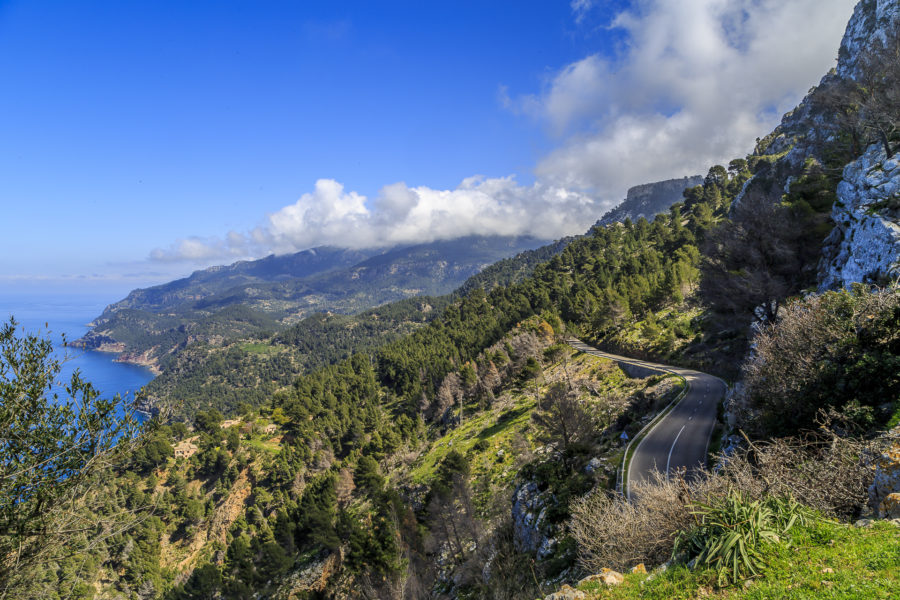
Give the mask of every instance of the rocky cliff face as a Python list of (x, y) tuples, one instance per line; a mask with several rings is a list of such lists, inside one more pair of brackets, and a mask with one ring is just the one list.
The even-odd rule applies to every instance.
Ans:
[(836, 73), (838, 77), (855, 79), (859, 78), (861, 66), (858, 59), (875, 44), (884, 43), (887, 39), (887, 32), (900, 22), (900, 0), (862, 0), (857, 5), (845, 31), (839, 52), (839, 57)]
[(625, 200), (615, 208), (609, 211), (596, 223), (595, 227), (608, 225), (617, 222), (622, 222), (628, 219), (635, 221), (642, 217), (652, 221), (656, 214), (667, 211), (671, 205), (683, 200), (683, 191), (687, 188), (702, 184), (703, 180), (702, 176), (696, 175), (682, 178), (668, 180), (636, 186), (629, 189)]
[(889, 160), (880, 144), (873, 144), (861, 158), (846, 166), (837, 191), (838, 197), (831, 214), (836, 226), (826, 240), (819, 268), (820, 291), (848, 287), (853, 283), (882, 283), (900, 278), (900, 159), (896, 154)]
[(512, 516), (516, 545), (520, 551), (536, 554), (539, 560), (551, 555), (557, 541), (553, 536), (553, 527), (547, 523), (546, 518), (548, 510), (556, 500), (550, 493), (540, 491), (537, 484), (529, 481), (524, 483), (517, 487), (513, 495)]
[[(865, 73), (864, 55), (880, 47), (900, 28), (900, 0), (862, 0), (856, 6), (841, 43), (836, 69), (823, 77), (819, 85), (792, 111), (784, 116), (780, 125), (759, 143), (753, 155), (760, 158), (758, 169), (735, 200), (735, 207), (750, 190), (767, 192), (774, 197), (789, 193), (792, 185), (812, 165), (824, 165), (827, 146), (839, 136), (835, 124), (841, 121), (843, 109), (828, 101), (827, 94), (848, 80), (863, 80)], [(900, 172), (897, 160), (886, 160), (885, 152), (874, 145), (868, 147), (863, 155), (847, 165), (837, 190), (838, 202), (834, 205), (831, 216), (836, 226), (824, 243), (822, 260), (819, 265), (818, 279), (821, 290), (847, 287), (855, 282), (877, 283), (898, 277), (897, 259), (900, 255), (900, 230), (897, 207)]]
[[(872, 144), (862, 156), (845, 167), (842, 180), (837, 189), (838, 201), (832, 209), (832, 217), (836, 226), (825, 242), (819, 269), (820, 290), (850, 287), (854, 283), (882, 283), (900, 278), (900, 161), (896, 155), (889, 160), (880, 144)], [(866, 51), (887, 41), (889, 33), (900, 27), (900, 0), (863, 0), (856, 7), (842, 41), (836, 75), (841, 78), (858, 79), (863, 75), (860, 58)]]

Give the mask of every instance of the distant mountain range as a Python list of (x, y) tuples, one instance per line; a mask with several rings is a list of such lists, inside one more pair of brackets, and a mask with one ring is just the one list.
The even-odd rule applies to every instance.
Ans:
[[(267, 338), (315, 313), (355, 314), (377, 306), (415, 296), (440, 296), (456, 290), (466, 293), (475, 287), (490, 289), (497, 285), (507, 285), (528, 276), (536, 265), (561, 252), (575, 236), (551, 242), (528, 236), (472, 236), (420, 244), (372, 249), (345, 249), (323, 246), (288, 255), (273, 256), (199, 270), (187, 277), (157, 286), (133, 290), (123, 299), (110, 305), (91, 324), (92, 330), (73, 344), (87, 348), (120, 353), (119, 360), (145, 365), (160, 373), (180, 351), (196, 341), (216, 347), (244, 338)], [(598, 225), (642, 217), (650, 218), (682, 199), (684, 189), (702, 183), (700, 175), (631, 187), (625, 200), (598, 221)]]
[(283, 256), (273, 256), (200, 270), (185, 278), (149, 288), (133, 290), (125, 299), (108, 306), (91, 324), (92, 330), (74, 343), (85, 348), (121, 352), (120, 359), (160, 370), (169, 357), (192, 342), (221, 343), (228, 340), (271, 334), (317, 312), (354, 313), (386, 303), (414, 296), (447, 294), (457, 288), (470, 277), (499, 260), (545, 245), (547, 241), (528, 236), (470, 236), (451, 240), (388, 248), (357, 250), (321, 247)]

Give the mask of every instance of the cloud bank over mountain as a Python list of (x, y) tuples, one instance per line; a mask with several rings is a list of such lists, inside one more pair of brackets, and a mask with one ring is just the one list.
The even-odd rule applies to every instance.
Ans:
[[(628, 186), (704, 172), (712, 165), (748, 153), (757, 137), (766, 134), (834, 62), (843, 30), (856, 0), (681, 0), (636, 0), (606, 26), (624, 33), (624, 43), (614, 56), (593, 54), (553, 71), (538, 92), (512, 95), (500, 84), (502, 106), (542, 125), (557, 144), (535, 167), (536, 184), (519, 185), (513, 177), (469, 177), (454, 189), (442, 190), (395, 183), (384, 187), (371, 200), (331, 179), (320, 179), (295, 202), (267, 216), (261, 225), (249, 231), (233, 231), (220, 238), (187, 238), (151, 252), (152, 261), (202, 263), (296, 251), (315, 246), (367, 247), (431, 241), (473, 234), (532, 235), (550, 239), (581, 232), (624, 197)], [(585, 0), (571, 2), (575, 26), (583, 26), (598, 3)]]
[(582, 231), (592, 223), (597, 210), (604, 210), (597, 201), (583, 193), (541, 183), (525, 186), (519, 185), (513, 177), (497, 178), (470, 177), (453, 190), (437, 190), (426, 187), (409, 187), (402, 182), (385, 186), (372, 201), (331, 179), (318, 179), (313, 191), (305, 194), (295, 203), (269, 215), (265, 224), (245, 233), (230, 232), (222, 239), (193, 238), (181, 240), (169, 248), (154, 250), (150, 257), (157, 261), (186, 261), (202, 262), (220, 258), (240, 258), (273, 252), (279, 254), (322, 245), (356, 248), (375, 247), (455, 238), (467, 235), (532, 235), (544, 239), (554, 239), (575, 231)]

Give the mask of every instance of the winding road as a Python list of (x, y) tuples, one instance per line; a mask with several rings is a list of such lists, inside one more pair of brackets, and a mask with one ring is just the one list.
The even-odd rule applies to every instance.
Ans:
[(648, 478), (655, 471), (663, 472), (667, 476), (679, 469), (685, 469), (689, 474), (695, 469), (706, 464), (709, 443), (716, 420), (718, 403), (728, 389), (725, 382), (714, 376), (697, 371), (619, 356), (598, 350), (572, 337), (568, 343), (577, 350), (616, 361), (643, 370), (670, 373), (682, 376), (687, 383), (687, 392), (667, 414), (644, 431), (634, 450), (624, 482), (624, 494), (631, 499), (630, 483)]

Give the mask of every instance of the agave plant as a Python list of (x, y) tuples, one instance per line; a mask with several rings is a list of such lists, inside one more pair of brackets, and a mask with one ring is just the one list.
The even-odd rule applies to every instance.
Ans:
[(747, 576), (758, 575), (764, 565), (761, 550), (763, 544), (776, 542), (798, 522), (804, 524), (812, 514), (810, 510), (789, 498), (769, 498), (754, 500), (737, 491), (732, 490), (724, 497), (710, 504), (696, 503), (692, 511), (697, 524), (689, 530), (680, 532), (676, 539), (674, 555), (684, 552), (695, 557), (695, 566), (712, 568), (716, 573), (718, 585), (726, 585)]

